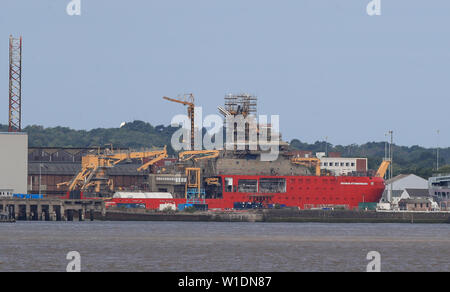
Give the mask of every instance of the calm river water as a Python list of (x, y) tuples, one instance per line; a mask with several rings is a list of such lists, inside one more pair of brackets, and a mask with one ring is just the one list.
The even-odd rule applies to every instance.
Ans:
[(450, 225), (398, 224), (347, 224), (251, 223), (132, 222), (94, 222), (24, 222), (0, 224), (0, 271), (66, 271), (66, 267), (69, 262), (65, 257), (69, 251), (78, 251), (81, 256), (81, 271), (164, 271), (185, 272), (222, 271), (229, 272), (314, 271), (366, 271), (368, 251), (378, 251), (381, 255), (381, 271), (450, 271)]

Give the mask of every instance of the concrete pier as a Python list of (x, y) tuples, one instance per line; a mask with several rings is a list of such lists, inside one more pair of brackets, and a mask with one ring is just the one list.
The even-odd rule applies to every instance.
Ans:
[(103, 200), (84, 200), (62, 199), (28, 199), (6, 198), (0, 198), (0, 212), (8, 214), (9, 218), (17, 220), (38, 221), (75, 221), (73, 220), (83, 221), (87, 218), (94, 220), (93, 212), (101, 212), (102, 214), (106, 214), (105, 204)]
[(180, 221), (225, 222), (297, 222), (301, 223), (306, 222), (329, 223), (437, 223), (439, 224), (450, 223), (450, 212), (386, 212), (364, 211), (338, 210), (302, 210), (286, 209), (252, 210), (240, 212), (225, 211), (221, 212), (216, 211), (198, 212), (191, 213), (183, 212), (171, 212), (167, 213), (163, 212), (149, 211), (144, 209), (128, 210), (119, 210), (109, 209), (105, 215), (96, 212), (96, 219), (108, 221)]

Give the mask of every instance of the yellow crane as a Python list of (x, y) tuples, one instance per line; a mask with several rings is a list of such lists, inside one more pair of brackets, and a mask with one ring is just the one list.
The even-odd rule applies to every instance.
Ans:
[(196, 162), (200, 160), (217, 158), (219, 156), (220, 152), (219, 150), (200, 150), (196, 151), (184, 151), (179, 153), (179, 160), (182, 161), (194, 160)]
[(297, 158), (292, 158), (291, 161), (292, 163), (302, 165), (308, 167), (316, 166), (315, 167), (315, 174), (316, 176), (320, 176), (321, 175), (320, 160), (321, 159), (315, 158), (309, 158), (295, 157)]
[(134, 152), (116, 153), (112, 152), (104, 154), (89, 154), (82, 157), (81, 171), (70, 181), (57, 184), (58, 189), (64, 185), (68, 186), (68, 192), (72, 191), (79, 187), (82, 192), (86, 190), (90, 187), (95, 186), (95, 192), (101, 192), (102, 188), (106, 188), (112, 191), (113, 187), (113, 181), (107, 177), (106, 169), (113, 167), (124, 160), (141, 159), (153, 157), (153, 159), (144, 164), (136, 170), (141, 171), (148, 169), (152, 165), (161, 160), (167, 158), (167, 149), (165, 145), (163, 150), (139, 152)]
[(194, 190), (196, 191), (192, 194), (191, 199), (197, 198), (198, 200), (201, 196), (201, 169), (199, 168), (186, 168), (186, 177), (185, 194), (185, 198), (188, 199), (188, 189)]
[(109, 159), (113, 160), (112, 164), (115, 165), (121, 162), (126, 160), (139, 159), (143, 160), (145, 158), (154, 157), (153, 159), (144, 164), (136, 170), (141, 171), (148, 169), (151, 165), (152, 165), (157, 162), (168, 157), (167, 152), (167, 148), (165, 145), (163, 150), (152, 151), (138, 152), (132, 152), (118, 153), (110, 155), (107, 155), (106, 158)]
[(195, 145), (194, 141), (195, 133), (195, 127), (194, 129), (195, 121), (194, 114), (195, 106), (194, 95), (192, 94), (186, 94), (188, 95), (184, 95), (183, 99), (177, 99), (166, 97), (164, 95), (163, 99), (173, 102), (179, 103), (188, 106), (188, 116), (190, 120), (191, 124), (191, 150), (194, 150), (194, 145)]
[(381, 177), (382, 179), (385, 175), (388, 168), (391, 163), (391, 160), (389, 159), (383, 159), (383, 160), (379, 168), (376, 173), (376, 177)]
[[(200, 168), (186, 168), (186, 175), (187, 179), (185, 189), (185, 196), (188, 200), (188, 190), (196, 190), (192, 195), (196, 196), (199, 200), (201, 197), (201, 173)], [(183, 162), (187, 161), (192, 160), (196, 162), (200, 160), (212, 159), (217, 158), (220, 154), (220, 150), (199, 150), (197, 151), (184, 151), (179, 153), (179, 161)], [(220, 185), (218, 178), (205, 178), (205, 182), (209, 185)]]

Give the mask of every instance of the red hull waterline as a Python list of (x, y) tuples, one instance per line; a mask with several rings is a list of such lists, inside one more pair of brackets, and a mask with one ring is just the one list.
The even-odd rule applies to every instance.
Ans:
[[(357, 209), (359, 203), (379, 202), (385, 187), (384, 179), (379, 177), (324, 176), (258, 176), (236, 175), (221, 175), (222, 185), (222, 198), (207, 199), (206, 197), (205, 201), (209, 209), (219, 209), (221, 210), (232, 209), (235, 202), (261, 202), (265, 205), (274, 204), (284, 205), (288, 207), (297, 207), (300, 209), (323, 208), (329, 208), (335, 206), (342, 206), (349, 209)], [(282, 179), (286, 182), (282, 191), (275, 193), (270, 193), (262, 191), (252, 192), (239, 192), (239, 180), (257, 180), (259, 191), (260, 179)], [(161, 204), (186, 204), (186, 198), (168, 199), (133, 199), (115, 198), (110, 201), (113, 204), (123, 203), (128, 204), (145, 204), (147, 209), (158, 209)], [(232, 178), (232, 186), (225, 187), (225, 178), (229, 179)]]

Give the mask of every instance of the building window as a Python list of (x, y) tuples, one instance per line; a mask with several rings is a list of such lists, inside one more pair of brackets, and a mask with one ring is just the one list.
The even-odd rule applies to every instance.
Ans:
[(257, 184), (257, 180), (250, 180), (242, 179), (238, 181), (238, 191), (241, 192), (247, 193), (252, 192), (258, 192)]
[(260, 181), (260, 192), (265, 193), (285, 193), (286, 191), (286, 181), (284, 178), (280, 179), (276, 178), (261, 178)]
[(225, 191), (228, 192), (232, 192), (233, 182), (233, 178), (225, 178)]

